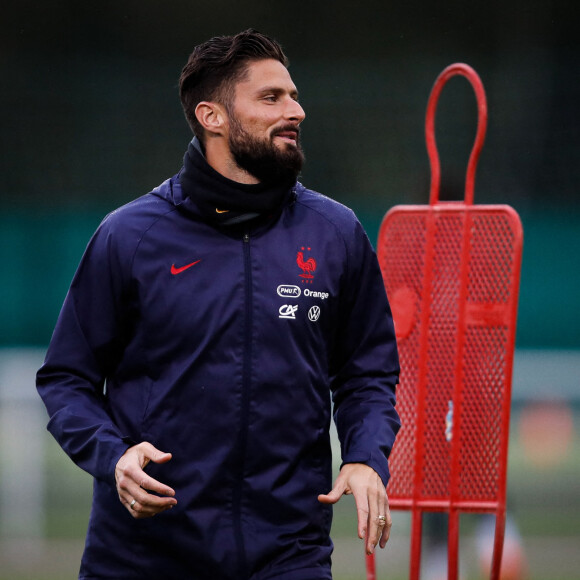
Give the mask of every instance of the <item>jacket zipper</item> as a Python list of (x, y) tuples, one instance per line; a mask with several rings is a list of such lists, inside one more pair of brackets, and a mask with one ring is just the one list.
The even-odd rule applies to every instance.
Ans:
[(242, 384), (241, 405), (241, 416), (239, 446), (238, 467), (233, 496), (234, 520), (234, 530), (238, 553), (239, 568), (238, 573), (240, 578), (247, 578), (248, 566), (242, 528), (242, 502), (244, 474), (247, 450), (251, 380), (252, 342), (252, 326), (253, 322), (252, 309), (253, 298), (251, 260), (250, 234), (246, 232), (243, 236), (244, 288), (244, 350)]

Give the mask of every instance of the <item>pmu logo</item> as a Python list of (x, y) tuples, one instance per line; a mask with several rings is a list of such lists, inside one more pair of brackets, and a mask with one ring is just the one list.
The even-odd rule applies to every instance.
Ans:
[(282, 297), (298, 298), (301, 294), (301, 290), (298, 286), (292, 285), (279, 285), (277, 289), (277, 294)]
[(309, 247), (302, 247), (300, 252), (298, 251), (296, 260), (298, 267), (302, 270), (302, 274), (299, 275), (304, 279), (303, 282), (307, 283), (311, 283), (314, 277), (313, 273), (315, 272), (317, 267), (317, 262), (312, 256), (305, 260), (304, 257), (304, 251), (309, 251), (312, 249)]

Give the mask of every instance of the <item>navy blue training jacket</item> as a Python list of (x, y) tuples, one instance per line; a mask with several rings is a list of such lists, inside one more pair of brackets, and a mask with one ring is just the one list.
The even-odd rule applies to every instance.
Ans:
[[(38, 373), (37, 386), (50, 415), (48, 428), (72, 459), (95, 478), (94, 496), (80, 578), (180, 580), (329, 578), (331, 507), (318, 503), (317, 496), (332, 489), (329, 432), (332, 396), (344, 463), (363, 462), (375, 469), (386, 484), (389, 476), (387, 459), (400, 423), (393, 405), (399, 368), (392, 319), (376, 257), (363, 229), (350, 209), (299, 184), (279, 214), (252, 229), (217, 227), (204, 222), (174, 176), (150, 193), (107, 215), (89, 243), (65, 301), (43, 366)], [(135, 521), (119, 501), (113, 470), (130, 443), (145, 441), (174, 456), (168, 464), (147, 466), (148, 474), (176, 489), (177, 506), (152, 518)]]

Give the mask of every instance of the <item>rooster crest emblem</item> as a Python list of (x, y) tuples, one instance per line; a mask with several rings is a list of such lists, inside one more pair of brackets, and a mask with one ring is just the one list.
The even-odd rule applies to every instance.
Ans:
[[(316, 270), (317, 266), (316, 260), (310, 256), (307, 260), (304, 260), (304, 253), (305, 247), (301, 248), (302, 251), (298, 251), (296, 260), (297, 264), (302, 271), (301, 277), (310, 280), (314, 278), (313, 273)], [(308, 252), (311, 248), (307, 248)]]

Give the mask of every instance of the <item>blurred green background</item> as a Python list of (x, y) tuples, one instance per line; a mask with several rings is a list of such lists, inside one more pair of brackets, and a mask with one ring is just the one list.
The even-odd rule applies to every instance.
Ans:
[[(424, 115), (430, 89), (439, 72), (452, 62), (466, 62), (477, 70), (486, 88), (489, 112), (488, 133), (477, 172), (475, 202), (512, 204), (522, 218), (525, 236), (518, 326), (509, 479), (509, 506), (521, 538), (529, 579), (566, 580), (578, 577), (580, 529), (578, 432), (580, 349), (578, 185), (580, 181), (580, 76), (579, 23), (573, 1), (515, 0), (466, 3), (457, 1), (389, 3), (381, 1), (278, 2), (107, 1), (94, 2), (7, 0), (0, 21), (1, 120), (0, 145), (0, 551), (0, 580), (58, 580), (75, 577), (90, 505), (90, 478), (72, 465), (44, 431), (46, 419), (34, 392), (33, 381), (69, 283), (90, 235), (106, 213), (149, 190), (178, 170), (190, 136), (177, 97), (177, 77), (194, 45), (210, 37), (253, 27), (275, 36), (286, 49), (307, 116), (302, 129), (307, 161), (300, 181), (354, 208), (374, 243), (383, 214), (395, 204), (428, 202), (429, 168), (424, 143)], [(455, 78), (444, 88), (437, 115), (437, 137), (442, 163), (442, 199), (462, 198), (465, 167), (475, 133), (476, 111), (472, 90), (463, 78)], [(361, 548), (354, 537), (353, 510), (348, 498), (336, 509), (336, 580), (365, 577)], [(402, 577), (406, 566), (408, 522), (403, 514), (396, 519), (392, 542), (379, 560), (379, 577)], [(479, 521), (465, 519), (465, 577), (478, 577)]]

